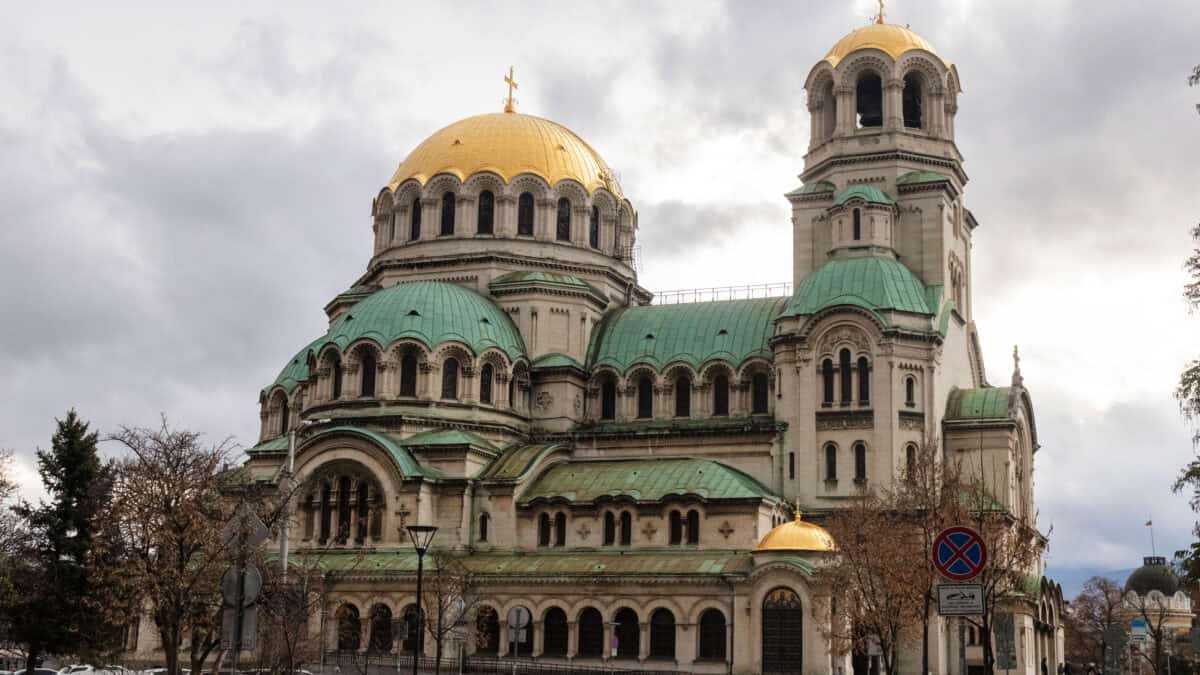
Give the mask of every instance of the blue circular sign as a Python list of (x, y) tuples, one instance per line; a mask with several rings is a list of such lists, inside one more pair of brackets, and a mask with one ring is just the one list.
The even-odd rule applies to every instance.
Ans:
[(947, 529), (938, 534), (933, 543), (932, 557), (936, 570), (951, 581), (963, 582), (972, 580), (980, 573), (987, 561), (986, 546), (977, 531), (967, 527), (956, 526)]

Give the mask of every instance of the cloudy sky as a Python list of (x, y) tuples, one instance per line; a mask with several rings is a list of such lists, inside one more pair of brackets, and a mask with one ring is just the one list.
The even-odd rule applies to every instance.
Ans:
[[(369, 203), (406, 152), (453, 119), (500, 109), (506, 68), (516, 65), (521, 111), (552, 118), (576, 130), (607, 158), (640, 212), (643, 285), (653, 290), (791, 280), (787, 192), (796, 186), (809, 131), (802, 80), (838, 37), (870, 20), (874, 1), (688, 2), (386, 3), (286, 8), (252, 2), (204, 3), (204, 9), (166, 9), (161, 2), (98, 9), (89, 4), (7, 3), (0, 31), (0, 272), (0, 446), (13, 448), (28, 495), (37, 493), (33, 449), (47, 445), (54, 418), (73, 405), (102, 430), (155, 423), (162, 412), (179, 424), (250, 445), (257, 431), (257, 393), (297, 348), (323, 331), (322, 305), (362, 273), (371, 248)], [(1064, 577), (1135, 566), (1149, 547), (1146, 519), (1152, 514), (1160, 553), (1186, 544), (1193, 516), (1168, 484), (1193, 451), (1170, 390), (1183, 364), (1200, 353), (1200, 318), (1189, 316), (1180, 298), (1189, 228), (1200, 220), (1198, 91), (1185, 78), (1200, 57), (1194, 38), (1200, 7), (1194, 0), (1011, 0), (892, 0), (888, 19), (911, 25), (959, 68), (964, 87), (956, 129), (969, 176), (968, 203), (982, 224), (975, 236), (975, 307), (991, 381), (1007, 382), (1015, 343), (1038, 414), (1037, 496), (1042, 528), (1053, 527), (1050, 569)]]

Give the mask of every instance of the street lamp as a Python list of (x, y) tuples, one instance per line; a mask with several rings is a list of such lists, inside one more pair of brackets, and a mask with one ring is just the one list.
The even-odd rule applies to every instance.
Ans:
[(423, 557), (430, 546), (432, 540), (438, 528), (430, 525), (409, 525), (407, 530), (418, 556), (418, 562), (416, 596), (416, 619), (417, 631), (414, 641), (413, 666), (412, 673), (418, 675), (419, 654), (423, 635), (423, 627), (421, 602), (422, 602)]

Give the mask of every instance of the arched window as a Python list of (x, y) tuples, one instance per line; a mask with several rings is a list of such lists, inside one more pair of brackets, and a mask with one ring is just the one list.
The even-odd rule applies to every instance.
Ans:
[(356, 542), (360, 544), (364, 542), (368, 534), (369, 518), (369, 493), (368, 484), (364, 481), (360, 481), (357, 486), (356, 493), (356, 521), (355, 536)]
[(349, 477), (343, 477), (338, 481), (337, 488), (337, 503), (338, 521), (337, 542), (344, 544), (349, 539), (351, 522), (350, 515), (350, 502), (351, 482)]
[(834, 369), (832, 360), (826, 358), (822, 364), (823, 398), (823, 403), (831, 406), (834, 401)]
[(593, 248), (600, 248), (600, 214), (598, 206), (593, 206), (591, 210), (589, 225), (589, 245)]
[(617, 642), (616, 649), (618, 658), (634, 659), (639, 657), (640, 649), (640, 632), (637, 614), (631, 609), (627, 607), (618, 610), (614, 616), (614, 636)]
[(560, 198), (557, 204), (556, 227), (556, 239), (559, 241), (571, 241), (571, 202), (566, 198)]
[(789, 479), (795, 479), (795, 452), (788, 452), (788, 473)]
[(902, 97), (903, 117), (905, 128), (923, 128), (923, 102), (921, 80), (917, 73), (910, 73), (904, 76), (904, 85)]
[(675, 381), (675, 417), (690, 417), (690, 405), (691, 383), (690, 378), (685, 375), (679, 375)]
[(718, 374), (713, 381), (713, 416), (728, 416), (729, 412), (729, 384), (728, 377), (723, 374)]
[(672, 510), (669, 515), (669, 541), (670, 545), (678, 545), (682, 544), (683, 538), (682, 531), (683, 527), (682, 522), (682, 518), (680, 512), (676, 510)]
[(868, 71), (860, 76), (856, 88), (856, 110), (859, 128), (881, 127), (883, 123), (883, 102), (882, 81), (879, 75)]
[(377, 362), (376, 358), (373, 353), (369, 350), (364, 349), (361, 355), (360, 363), (361, 369), (361, 377), (360, 396), (366, 398), (371, 398), (375, 396), (376, 392), (376, 384)]
[(603, 541), (604, 545), (613, 545), (615, 542), (615, 515), (610, 511), (605, 513), (604, 520), (604, 534)]
[(494, 196), (491, 191), (485, 190), (480, 193), (478, 200), (477, 215), (477, 234), (492, 234), (494, 227)]
[(601, 386), (601, 420), (611, 420), (615, 419), (616, 400), (616, 385), (614, 380), (610, 376), (602, 381)]
[(841, 403), (848, 404), (852, 401), (852, 379), (851, 352), (847, 349), (843, 349), (839, 354), (839, 370), (841, 391), (840, 396)]
[(442, 376), (442, 385), (441, 398), (454, 400), (458, 398), (458, 380), (459, 362), (454, 358), (449, 358), (443, 363)]
[(905, 464), (906, 476), (910, 479), (915, 478), (917, 455), (917, 449), (915, 445), (910, 444), (905, 447)]
[(638, 379), (637, 392), (637, 414), (638, 418), (651, 418), (653, 415), (653, 384), (649, 375), (643, 375)]
[(859, 442), (854, 445), (855, 471), (855, 482), (860, 483), (867, 481), (867, 453), (865, 444)]
[(408, 653), (425, 653), (425, 613), (416, 614), (416, 604), (410, 604), (404, 610), (404, 626), (409, 627), (400, 646), (401, 651)]
[(858, 399), (861, 404), (867, 404), (870, 400), (870, 367), (869, 360), (864, 356), (857, 359), (858, 381)]
[(386, 232), (386, 238), (388, 245), (395, 239), (395, 230), (397, 215), (393, 213), (388, 221)]
[(592, 657), (597, 658), (602, 655), (604, 643), (604, 629), (602, 616), (598, 610), (592, 607), (587, 607), (580, 613), (578, 623), (578, 654), (582, 657)]
[(857, 241), (861, 240), (862, 233), (861, 222), (861, 210), (855, 207), (852, 212), (852, 236), (853, 240)]
[(532, 194), (528, 192), (524, 192), (519, 195), (518, 202), (518, 235), (531, 236), (534, 234), (534, 198)]
[(372, 652), (387, 652), (391, 650), (393, 641), (392, 630), (392, 614), (390, 608), (382, 604), (376, 604), (371, 608), (370, 627), (370, 632), (368, 648)]
[(323, 545), (327, 542), (331, 534), (332, 516), (332, 486), (326, 481), (322, 487), (320, 501), (319, 543)]
[(822, 110), (821, 108), (822, 120), (821, 125), (824, 138), (832, 137), (836, 131), (837, 125), (837, 97), (834, 91), (834, 84), (831, 78), (824, 85), (822, 92)]
[(555, 514), (554, 523), (554, 545), (560, 547), (565, 546), (566, 532), (566, 518), (564, 513), (560, 512)]
[(698, 655), (701, 660), (723, 660), (726, 656), (726, 619), (721, 611), (715, 608), (706, 610), (701, 616), (699, 631), (699, 646)]
[[(516, 607), (510, 609), (506, 618), (508, 624), (508, 639), (510, 644), (505, 647), (511, 650), (515, 642), (515, 651), (508, 656), (527, 657), (532, 655), (534, 643), (534, 627), (532, 623), (532, 615), (526, 607)], [(517, 628), (514, 613), (524, 610), (524, 617), (528, 623), (522, 628)]]
[(905, 405), (911, 407), (915, 406), (915, 380), (912, 376), (905, 378)]
[(543, 513), (539, 515), (538, 538), (538, 545), (544, 547), (550, 545), (551, 533), (551, 526), (549, 514)]
[(837, 448), (832, 444), (825, 445), (825, 481), (837, 481)]
[(488, 540), (490, 517), (488, 513), (481, 513), (479, 519), (479, 534), (478, 538), (480, 542), (486, 543)]
[(803, 635), (803, 611), (799, 595), (787, 588), (776, 588), (769, 592), (763, 601), (761, 621), (762, 643), (762, 670), (766, 672), (793, 672), (798, 664), (803, 663), (803, 641), (796, 637)]
[(288, 432), (290, 419), (289, 420), (290, 414), (289, 405), (286, 396), (281, 398), (280, 407), (280, 419), (279, 434), (283, 435)]
[(769, 410), (769, 379), (766, 373), (759, 372), (752, 375), (751, 387), (752, 395), (751, 410), (752, 414), (767, 414)]
[(561, 608), (553, 607), (546, 611), (543, 621), (543, 655), (548, 656), (565, 657), (568, 649), (568, 638), (569, 634), (566, 614)]
[(476, 654), (495, 656), (499, 653), (500, 641), (500, 630), (498, 612), (490, 606), (481, 606), (476, 615)]
[(480, 402), (487, 404), (493, 404), (493, 391), (494, 367), (489, 362), (480, 369)]
[(686, 530), (687, 536), (687, 543), (693, 545), (699, 543), (699, 513), (695, 510), (689, 510), (687, 514)]
[(414, 241), (419, 239), (421, 234), (422, 206), (420, 198), (414, 198), (410, 207), (410, 240)]
[(455, 228), (455, 203), (456, 201), (454, 192), (445, 192), (442, 197), (441, 201), (440, 228), (440, 235), (453, 235)]
[(341, 360), (335, 357), (332, 366), (332, 399), (337, 400), (341, 398), (342, 393), (343, 375)]
[(337, 610), (337, 647), (339, 651), (356, 651), (360, 649), (361, 631), (361, 626), (359, 612), (355, 606), (350, 604), (344, 604)]
[(400, 379), (400, 395), (405, 396), (412, 397), (416, 396), (417, 370), (417, 357), (411, 352), (407, 352), (401, 356)]
[(676, 633), (675, 619), (672, 613), (666, 608), (658, 608), (651, 614), (650, 623), (650, 635), (649, 656), (654, 659), (675, 660), (675, 643)]
[(628, 511), (623, 511), (620, 515), (620, 544), (623, 546), (629, 546), (631, 543), (631, 532), (632, 530), (631, 515)]

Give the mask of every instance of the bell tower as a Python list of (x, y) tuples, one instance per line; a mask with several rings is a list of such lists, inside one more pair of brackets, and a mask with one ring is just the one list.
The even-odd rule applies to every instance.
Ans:
[(976, 223), (961, 201), (967, 179), (955, 140), (955, 119), (960, 88), (957, 68), (936, 52), (931, 44), (908, 27), (885, 22), (882, 9), (875, 21), (846, 35), (811, 69), (805, 84), (810, 120), (810, 138), (801, 178), (804, 185), (786, 195), (792, 205), (794, 237), (794, 281), (796, 285), (835, 255), (893, 255), (929, 286), (941, 286), (963, 321), (970, 321), (970, 237)]

